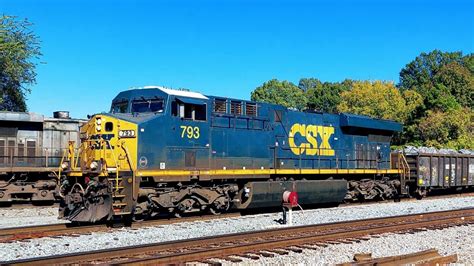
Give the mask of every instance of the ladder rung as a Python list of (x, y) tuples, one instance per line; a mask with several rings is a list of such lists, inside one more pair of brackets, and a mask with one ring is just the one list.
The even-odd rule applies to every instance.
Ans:
[(123, 198), (127, 196), (123, 194), (116, 194), (118, 195), (113, 195), (114, 198)]
[(131, 212), (115, 212), (114, 215), (127, 215), (131, 214)]
[(113, 206), (120, 206), (118, 207), (123, 206), (127, 206), (127, 203), (113, 203)]

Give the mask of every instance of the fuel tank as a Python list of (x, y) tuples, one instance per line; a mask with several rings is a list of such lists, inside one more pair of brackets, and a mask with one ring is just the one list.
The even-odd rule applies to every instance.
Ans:
[(298, 201), (300, 205), (307, 205), (333, 203), (338, 203), (342, 202), (347, 192), (347, 180), (303, 180), (301, 181), (266, 181), (250, 182), (246, 184), (244, 188), (240, 193), (240, 201), (236, 202), (234, 206), (238, 209), (246, 209), (270, 207), (277, 207), (282, 206), (283, 191), (296, 191), (298, 195)]

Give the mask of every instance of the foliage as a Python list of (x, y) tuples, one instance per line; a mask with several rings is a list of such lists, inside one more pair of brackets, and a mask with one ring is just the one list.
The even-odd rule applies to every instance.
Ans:
[(305, 92), (306, 92), (310, 89), (314, 88), (319, 87), (323, 84), (322, 83), (319, 79), (313, 78), (301, 78), (299, 82), (299, 83), (298, 87)]
[[(345, 80), (341, 83), (337, 82), (323, 82), (325, 83), (317, 82), (313, 83), (312, 86), (307, 86), (307, 79), (301, 79), (299, 83), (299, 87), (302, 88), (302, 84), (305, 84), (308, 101), (308, 109), (331, 113), (337, 113), (337, 107), (341, 101), (341, 93), (350, 89), (352, 85), (352, 80)], [(311, 80), (317, 80), (316, 78)]]
[(27, 85), (31, 85), (36, 83), (36, 61), (41, 55), (39, 41), (38, 37), (30, 30), (32, 24), (26, 20), (19, 20), (15, 17), (2, 15), (0, 18), (0, 88), (1, 92), (0, 97), (0, 110), (19, 111), (26, 111), (25, 95), (31, 92)]
[(406, 93), (413, 91), (419, 92), (423, 99), (423, 104), (419, 105), (410, 115), (405, 124), (401, 140), (402, 143), (440, 147), (463, 148), (473, 148), (472, 111), (474, 104), (474, 63), (473, 54), (463, 56), (461, 52), (442, 52), (437, 49), (429, 53), (422, 53), (401, 70), (399, 87)]
[(270, 103), (283, 105), (288, 108), (294, 108), (300, 110), (304, 109), (307, 103), (307, 99), (303, 91), (291, 82), (285, 81), (278, 81), (277, 79), (273, 79), (257, 87), (251, 94), (251, 98), (253, 101), (257, 101)]
[(442, 52), (437, 49), (429, 53), (422, 53), (400, 71), (400, 82), (399, 86), (404, 90), (415, 90), (423, 97), (424, 101), (422, 111), (418, 117), (422, 117), (424, 112), (428, 110), (438, 110), (445, 111), (459, 108), (461, 106), (473, 107), (473, 79), (472, 75), (473, 63), (472, 55), (463, 56), (461, 52)]
[(472, 73), (469, 69), (456, 62), (452, 62), (441, 67), (438, 72), (433, 78), (435, 82), (436, 86), (440, 86), (442, 91), (444, 91), (455, 101), (462, 106), (473, 108), (474, 106), (474, 77)]
[[(404, 95), (398, 90), (392, 82), (388, 82), (376, 81), (372, 82), (368, 81), (358, 81), (352, 83), (352, 90), (341, 92), (341, 102), (338, 106), (338, 110), (341, 112), (346, 112), (364, 115), (382, 119), (388, 119), (403, 122), (408, 118), (410, 114), (417, 106), (420, 101), (420, 96), (415, 93), (417, 92), (411, 92)], [(404, 97), (404, 96), (408, 98), (408, 102)]]
[(474, 130), (474, 112), (469, 108), (460, 108), (455, 110), (451, 110), (444, 112), (436, 110), (434, 111), (428, 111), (426, 117), (420, 120), (418, 130), (420, 142), (422, 140), (423, 145), (437, 147), (439, 148), (444, 147), (458, 149), (466, 148), (469, 149), (474, 149), (474, 138), (472, 137)]

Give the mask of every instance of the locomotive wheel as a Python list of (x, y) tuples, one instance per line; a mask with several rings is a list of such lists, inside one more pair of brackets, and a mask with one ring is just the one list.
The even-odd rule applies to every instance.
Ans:
[(182, 218), (182, 217), (181, 213), (177, 210), (174, 210), (174, 211), (170, 213), (170, 214), (176, 218)]
[(209, 209), (209, 212), (214, 215), (218, 215), (222, 214), (222, 211), (218, 209), (213, 206), (212, 205)]
[(214, 215), (219, 215), (226, 211), (230, 208), (230, 203), (228, 199), (226, 197), (222, 196), (218, 198), (209, 206), (209, 212)]

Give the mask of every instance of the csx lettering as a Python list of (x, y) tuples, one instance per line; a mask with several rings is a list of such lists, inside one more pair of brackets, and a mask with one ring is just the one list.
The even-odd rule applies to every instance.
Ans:
[[(296, 123), (291, 127), (288, 140), (291, 151), (296, 155), (306, 154), (307, 155), (334, 156), (335, 152), (332, 148), (329, 142), (330, 138), (334, 133), (334, 127), (321, 126), (300, 124)], [(301, 135), (299, 139), (304, 139), (300, 143), (296, 143), (295, 138), (297, 135)], [(320, 135), (321, 143), (318, 143), (317, 135)]]

